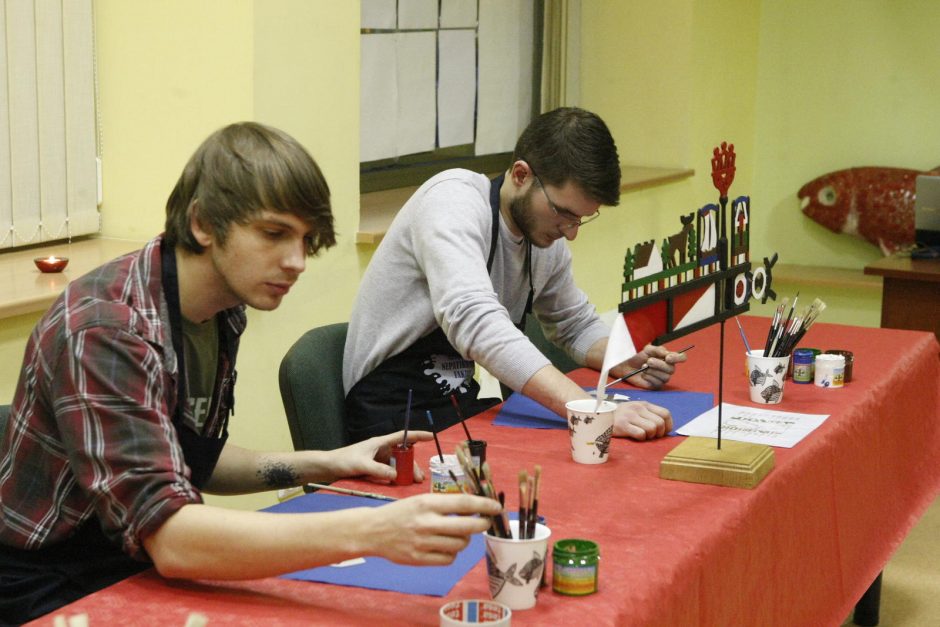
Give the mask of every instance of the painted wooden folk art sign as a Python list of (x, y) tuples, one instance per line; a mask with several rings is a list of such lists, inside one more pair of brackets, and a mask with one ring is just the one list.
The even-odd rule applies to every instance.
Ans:
[(681, 229), (659, 242), (652, 240), (639, 243), (627, 250), (625, 257), (620, 311), (624, 316), (635, 346), (641, 347), (650, 342), (661, 344), (748, 311), (750, 299), (776, 299), (772, 287), (772, 269), (778, 259), (776, 253), (757, 267), (752, 267), (749, 248), (751, 202), (749, 196), (739, 196), (729, 203), (728, 192), (734, 179), (736, 157), (733, 144), (724, 143), (714, 149), (711, 161), (713, 184), (719, 192), (718, 204), (708, 204), (680, 218)]

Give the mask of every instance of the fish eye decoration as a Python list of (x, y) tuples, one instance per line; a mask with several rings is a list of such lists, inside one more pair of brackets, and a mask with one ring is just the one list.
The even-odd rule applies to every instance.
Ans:
[(711, 179), (719, 194), (718, 204), (708, 204), (680, 218), (681, 229), (658, 244), (653, 240), (638, 243), (626, 252), (619, 310), (624, 316), (635, 345), (642, 346), (648, 343), (661, 344), (748, 311), (751, 298), (764, 302), (777, 297), (772, 288), (772, 270), (778, 259), (776, 252), (770, 259), (764, 257), (762, 265), (752, 268), (749, 247), (751, 204), (749, 196), (739, 196), (730, 203), (730, 224), (728, 194), (736, 172), (734, 145), (724, 142), (713, 150)]

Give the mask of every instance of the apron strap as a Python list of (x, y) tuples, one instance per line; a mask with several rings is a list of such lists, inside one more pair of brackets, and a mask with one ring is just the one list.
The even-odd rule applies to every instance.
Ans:
[[(487, 272), (491, 273), (498, 243), (499, 229), (499, 222), (500, 190), (505, 178), (505, 173), (491, 180), (490, 201), (492, 213), (491, 246), (487, 262)], [(534, 286), (532, 272), (532, 243), (526, 240), (526, 258), (525, 263), (530, 288), (523, 314), (516, 327), (524, 331), (526, 316), (532, 312), (534, 297)]]
[[(173, 420), (186, 463), (190, 469), (190, 481), (197, 489), (202, 489), (210, 478), (227, 439), (227, 428), (223, 432), (222, 437), (206, 437), (190, 429), (185, 423), (184, 415), (188, 392), (183, 341), (182, 320), (175, 253), (174, 247), (166, 245), (165, 239), (161, 244), (161, 262), (162, 284), (167, 303), (171, 329), (173, 347), (178, 361), (177, 378), (177, 400)], [(224, 325), (220, 327), (220, 339), (224, 341), (226, 330)]]

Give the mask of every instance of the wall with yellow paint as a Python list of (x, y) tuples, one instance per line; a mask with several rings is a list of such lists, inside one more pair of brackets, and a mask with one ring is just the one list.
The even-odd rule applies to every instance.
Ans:
[[(623, 255), (628, 245), (678, 230), (678, 217), (716, 199), (709, 174), (711, 150), (722, 139), (734, 142), (740, 159), (732, 193), (752, 195), (756, 222), (752, 249), (756, 256), (779, 250), (783, 261), (859, 268), (878, 253), (866, 244), (826, 232), (801, 216), (794, 195), (802, 183), (825, 171), (862, 164), (932, 167), (940, 162), (934, 152), (940, 128), (927, 122), (940, 90), (929, 65), (936, 57), (940, 17), (929, 1), (897, 3), (798, 1), (784, 4), (746, 0), (639, 0), (631, 2), (582, 2), (581, 105), (600, 113), (612, 128), (624, 163), (695, 168), (694, 179), (627, 194), (572, 244), (577, 279), (602, 311), (618, 304)], [(186, 159), (210, 131), (235, 120), (254, 119), (277, 126), (296, 136), (318, 160), (330, 184), (340, 240), (336, 247), (309, 262), (308, 270), (277, 312), (251, 312), (239, 364), (240, 374), (232, 438), (235, 443), (269, 450), (291, 447), (276, 381), (277, 363), (293, 341), (308, 327), (347, 319), (360, 274), (373, 251), (353, 244), (358, 216), (358, 3), (345, 0), (167, 0), (159, 1), (95, 0), (104, 182), (103, 224), (105, 236), (143, 240), (162, 230), (164, 202)], [(18, 364), (35, 315), (4, 320), (0, 332), (0, 364)], [(841, 317), (854, 306), (876, 313), (879, 298), (831, 293), (844, 308), (825, 320), (877, 324), (877, 320)], [(274, 501), (269, 496), (217, 499), (228, 505), (253, 509)], [(12, 394), (15, 365), (0, 371), (0, 390)]]
[(584, 229), (572, 246), (576, 277), (600, 310), (613, 309), (620, 301), (624, 254), (631, 245), (652, 238), (659, 240), (681, 229), (679, 217), (718, 199), (709, 174), (712, 149), (722, 141), (733, 142), (739, 159), (731, 196), (752, 193), (754, 162), (754, 113), (759, 14), (756, 3), (740, 0), (644, 0), (627, 3), (582, 2), (581, 106), (596, 111), (608, 124), (616, 140), (622, 162), (636, 165), (693, 168), (696, 176), (683, 182), (622, 194), (620, 206), (604, 210), (603, 220)]
[(769, 242), (788, 262), (858, 268), (882, 256), (875, 246), (854, 237), (835, 234), (802, 215), (796, 195), (801, 185), (827, 172), (858, 166), (889, 166), (927, 170), (940, 165), (940, 125), (935, 124), (940, 93), (936, 59), (940, 53), (940, 11), (933, 1), (886, 2), (843, 0), (821, 2), (798, 0), (791, 2), (762, 2), (760, 22), (761, 43), (758, 57), (755, 186), (771, 219), (760, 226), (759, 239)]

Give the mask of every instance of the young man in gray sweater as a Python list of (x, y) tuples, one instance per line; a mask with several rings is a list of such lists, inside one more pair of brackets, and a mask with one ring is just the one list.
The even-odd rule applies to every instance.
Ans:
[[(469, 416), (500, 400), (478, 398), (479, 386), (473, 378), (475, 361), (506, 385), (564, 416), (566, 402), (590, 396), (556, 368), (523, 334), (525, 315), (535, 315), (547, 337), (582, 365), (601, 369), (609, 330), (573, 280), (570, 251), (563, 240), (573, 240), (584, 226), (599, 217), (599, 206), (619, 204), (620, 168), (616, 146), (604, 122), (595, 114), (576, 108), (560, 108), (535, 118), (519, 138), (508, 171), (493, 180), (465, 169), (443, 171), (423, 184), (401, 209), (375, 253), (361, 283), (352, 314), (344, 353), (344, 385), (347, 395), (347, 431), (352, 441), (399, 430), (404, 423), (406, 400), (411, 389), (413, 414), (421, 416), (431, 409), (437, 428), (456, 422), (452, 395)], [(664, 436), (672, 427), (670, 411), (644, 401), (619, 404), (613, 434), (640, 440)], [(685, 356), (649, 345), (610, 374), (617, 376), (648, 362), (649, 370), (628, 380), (640, 388), (662, 387)]]

